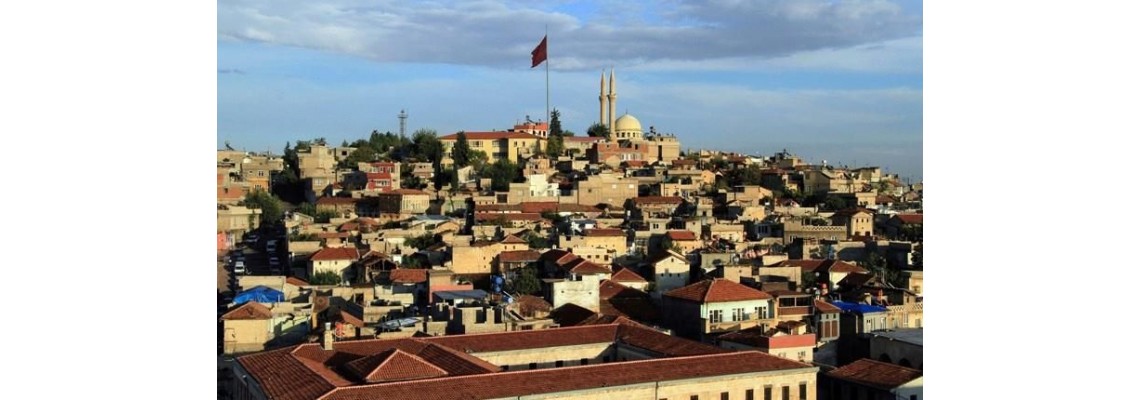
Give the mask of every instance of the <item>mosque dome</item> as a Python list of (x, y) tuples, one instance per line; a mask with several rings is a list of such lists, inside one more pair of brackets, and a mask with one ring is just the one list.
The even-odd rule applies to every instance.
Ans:
[(640, 122), (636, 118), (629, 114), (625, 114), (619, 118), (614, 122), (614, 132), (635, 132), (640, 135), (643, 131)]

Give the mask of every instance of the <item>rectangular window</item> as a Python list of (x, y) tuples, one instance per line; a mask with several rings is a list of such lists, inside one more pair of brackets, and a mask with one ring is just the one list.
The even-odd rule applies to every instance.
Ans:
[(773, 400), (772, 397), (772, 386), (768, 385), (767, 384), (764, 388), (764, 400)]
[(747, 389), (745, 393), (745, 400), (754, 400), (754, 390), (752, 389)]
[(562, 367), (564, 364), (565, 363), (561, 360), (557, 360), (555, 364), (555, 367)]
[(691, 395), (690, 398), (690, 400), (699, 400), (699, 395)]
[(504, 365), (501, 367), (503, 371), (508, 371), (510, 370), (510, 366), (508, 365)]
[(537, 369), (537, 363), (530, 363), (529, 365), (529, 369)]
[(715, 323), (723, 322), (722, 321), (723, 319), (722, 310), (714, 310), (710, 311), (710, 322)]
[(807, 400), (807, 385), (804, 381), (799, 384), (799, 400)]
[(588, 365), (589, 361), (590, 360), (586, 358), (582, 358), (580, 361), (580, 365)]
[(720, 396), (720, 399), (723, 400), (729, 400), (729, 393), (727, 392), (722, 392)]
[(782, 400), (790, 400), (790, 387), (788, 386), (783, 386), (782, 389)]

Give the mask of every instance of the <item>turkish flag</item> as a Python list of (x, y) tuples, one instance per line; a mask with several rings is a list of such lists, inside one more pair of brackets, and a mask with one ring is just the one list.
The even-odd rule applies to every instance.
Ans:
[(547, 38), (545, 35), (540, 43), (532, 52), (532, 68), (533, 68), (539, 65), (547, 59)]

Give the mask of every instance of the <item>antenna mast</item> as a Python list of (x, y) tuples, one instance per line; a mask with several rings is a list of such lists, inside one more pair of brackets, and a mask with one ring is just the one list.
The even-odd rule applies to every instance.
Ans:
[(403, 108), (398, 116), (400, 123), (400, 136), (402, 140), (405, 137), (406, 121), (408, 115)]

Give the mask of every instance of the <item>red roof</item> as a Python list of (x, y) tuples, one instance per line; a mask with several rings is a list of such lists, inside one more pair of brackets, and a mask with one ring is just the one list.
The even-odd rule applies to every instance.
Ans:
[(372, 383), (388, 382), (439, 377), (449, 375), (444, 369), (434, 365), (419, 357), (396, 348), (370, 356), (358, 359), (345, 364), (345, 369), (352, 373), (365, 382)]
[(428, 274), (428, 269), (419, 269), (399, 268), (390, 271), (389, 279), (395, 283), (423, 283), (427, 282)]
[(622, 268), (615, 273), (611, 276), (611, 280), (618, 282), (625, 282), (644, 283), (649, 282), (639, 275), (628, 268)]
[(674, 298), (703, 303), (754, 300), (763, 300), (773, 298), (768, 294), (726, 279), (717, 278), (712, 280), (706, 280), (669, 291), (664, 295)]
[(566, 392), (598, 388), (608, 388), (635, 384), (792, 369), (811, 369), (809, 365), (754, 351), (742, 351), (713, 354), (546, 369), (504, 372), (488, 376), (484, 375), (442, 378), (364, 386), (336, 388), (322, 398), (328, 400), (350, 400), (381, 398), (469, 399), (474, 398), (501, 398), (525, 396), (532, 394)]
[(327, 247), (321, 249), (312, 255), (310, 259), (313, 261), (323, 261), (346, 260), (354, 261), (359, 259), (360, 255), (357, 249), (352, 247)]
[(499, 253), (499, 262), (529, 262), (538, 261), (542, 254), (533, 250), (520, 250), (518, 251), (504, 251)]
[(577, 136), (568, 136), (562, 138), (565, 143), (565, 141), (576, 142), (584, 142), (589, 143), (598, 142), (602, 142), (606, 140), (604, 137)]
[(601, 237), (605, 236), (616, 237), (625, 237), (626, 233), (622, 229), (600, 228), (595, 228), (591, 229), (587, 229), (583, 232), (585, 236), (594, 237)]
[(722, 335), (717, 340), (727, 341), (749, 345), (754, 347), (772, 349), (803, 347), (814, 347), (816, 343), (816, 339), (815, 334), (791, 335), (770, 336), (765, 334), (765, 331), (759, 327), (754, 327)]
[(677, 241), (688, 241), (697, 240), (696, 234), (694, 232), (686, 230), (672, 230), (665, 233), (670, 240)]
[(460, 351), (477, 353), (542, 348), (546, 347), (565, 346), (613, 342), (615, 337), (617, 326), (601, 326), (569, 327), (563, 328), (539, 330), (456, 335), (452, 336), (442, 336), (420, 339), (429, 342), (434, 343)]
[(905, 224), (922, 224), (923, 216), (922, 214), (897, 214), (895, 217)]
[(307, 286), (311, 285), (307, 282), (295, 277), (289, 276), (291, 277), (287, 277), (285, 282), (288, 284), (296, 286)]
[(514, 235), (507, 235), (504, 239), (500, 241), (500, 243), (507, 244), (527, 244), (528, 242)]
[(272, 318), (272, 313), (269, 308), (259, 303), (250, 301), (224, 314), (220, 319), (227, 320), (263, 320)]
[(670, 204), (679, 205), (684, 201), (681, 197), (675, 196), (644, 196), (640, 197), (632, 198), (635, 205), (657, 204)]
[[(517, 139), (533, 139), (538, 137), (530, 134), (518, 132), (495, 131), (493, 132), (464, 132), (467, 140), (492, 140), (512, 138)], [(456, 133), (440, 137), (440, 140), (458, 140), (458, 132)]]
[(612, 272), (609, 268), (589, 261), (584, 259), (579, 258), (579, 259), (563, 266), (569, 268), (568, 272), (580, 275), (601, 274), (607, 274)]
[(814, 300), (814, 306), (817, 312), (824, 313), (837, 313), (841, 312), (841, 309), (831, 304), (821, 300), (816, 299), (818, 300)]
[(901, 366), (867, 359), (861, 359), (852, 363), (825, 373), (829, 377), (844, 380), (862, 385), (885, 390), (893, 389), (922, 376), (922, 371)]

